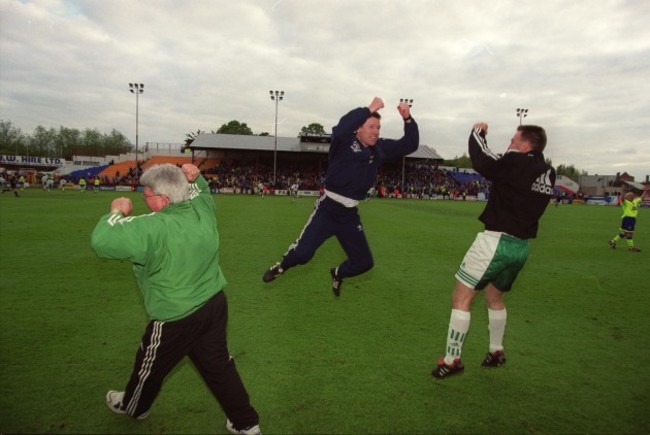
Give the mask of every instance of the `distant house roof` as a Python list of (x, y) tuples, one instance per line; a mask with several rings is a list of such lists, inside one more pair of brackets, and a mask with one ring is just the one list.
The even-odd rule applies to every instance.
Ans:
[(641, 183), (636, 182), (632, 181), (623, 181), (623, 183), (628, 185), (632, 187), (637, 190), (644, 191), (646, 186)]
[[(196, 138), (189, 146), (190, 149), (203, 149), (207, 150), (214, 149), (228, 149), (247, 150), (270, 151), (274, 151), (275, 137), (273, 136), (238, 135), (228, 134), (221, 134), (201, 133)], [(300, 142), (299, 138), (293, 138), (277, 137), (277, 151), (300, 151), (299, 146)]]
[(418, 149), (413, 153), (408, 155), (407, 157), (438, 160), (443, 161), (444, 159), (431, 147), (427, 145), (420, 145)]
[[(269, 136), (239, 135), (223, 134), (201, 133), (195, 139), (188, 148), (192, 150), (214, 150), (219, 149), (265, 151), (275, 151), (275, 136)], [(277, 152), (315, 152), (326, 153), (329, 149), (330, 135), (314, 135), (316, 136), (286, 137), (277, 137)], [(421, 159), (444, 160), (434, 149), (426, 145), (420, 145), (416, 151), (408, 155), (407, 158)]]
[(584, 175), (580, 177), (580, 187), (611, 187), (615, 182), (617, 177), (614, 175)]

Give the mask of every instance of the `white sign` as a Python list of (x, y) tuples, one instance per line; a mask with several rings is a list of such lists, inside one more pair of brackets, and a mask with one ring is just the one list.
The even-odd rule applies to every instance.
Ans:
[(47, 167), (55, 166), (59, 167), (65, 165), (65, 159), (59, 158), (40, 157), (30, 156), (8, 155), (0, 155), (0, 164), (14, 165), (31, 166), (49, 166)]

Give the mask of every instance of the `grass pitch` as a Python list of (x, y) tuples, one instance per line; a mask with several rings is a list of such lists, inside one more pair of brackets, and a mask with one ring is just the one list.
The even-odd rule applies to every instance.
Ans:
[[(266, 434), (435, 433), (649, 433), (650, 429), (650, 365), (648, 308), (650, 304), (650, 216), (645, 208), (639, 214), (635, 244), (644, 251), (629, 254), (622, 243), (616, 251), (605, 243), (617, 232), (621, 211), (613, 207), (571, 205), (549, 206), (528, 262), (506, 302), (509, 314), (505, 344), (509, 362), (504, 368), (487, 370), (479, 367), (488, 345), (486, 310), (478, 297), (473, 307), (470, 333), (463, 350), (465, 373), (442, 381), (429, 376), (435, 360), (443, 354), (455, 271), (482, 224), (476, 220), (485, 203), (415, 200), (374, 200), (360, 205), (362, 219), (375, 259), (375, 268), (362, 276), (345, 280), (340, 300), (331, 295), (329, 269), (344, 257), (335, 239), (327, 241), (308, 265), (294, 268), (268, 285), (260, 280), (265, 269), (278, 260), (302, 228), (313, 206), (313, 198), (272, 197), (215, 195), (222, 244), (221, 261), (228, 283), (230, 349), (260, 417), (262, 430)], [(185, 361), (168, 377), (147, 421), (136, 421), (110, 412), (103, 403), (107, 389), (124, 389), (147, 318), (129, 264), (98, 259), (89, 247), (90, 235), (98, 219), (121, 192), (44, 191), (33, 188), (16, 198), (9, 191), (0, 197), (0, 433), (225, 433), (225, 417), (190, 363)], [(139, 195), (131, 193), (137, 215), (146, 211)]]

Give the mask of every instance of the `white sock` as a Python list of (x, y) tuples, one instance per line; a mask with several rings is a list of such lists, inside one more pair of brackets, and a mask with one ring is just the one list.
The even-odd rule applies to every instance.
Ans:
[(463, 342), (469, 329), (471, 316), (470, 312), (456, 309), (452, 309), (451, 313), (447, 339), (447, 343), (446, 354), (444, 358), (445, 364), (452, 365), (455, 359), (459, 359), (461, 354)]
[(489, 346), (489, 352), (504, 351), (503, 342), (507, 318), (507, 312), (505, 308), (501, 310), (493, 310), (488, 308), (489, 330), (490, 343)]

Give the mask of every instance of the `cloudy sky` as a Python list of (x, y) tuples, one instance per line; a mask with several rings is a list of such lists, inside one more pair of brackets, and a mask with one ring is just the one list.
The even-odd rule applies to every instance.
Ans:
[(524, 122), (545, 126), (549, 139), (546, 154), (555, 164), (572, 165), (596, 175), (627, 171), (640, 181), (650, 172), (650, 0), (633, 0), (279, 0), (0, 0), (0, 118), (30, 134), (36, 126), (52, 127), (95, 128), (108, 134), (114, 128), (135, 143), (135, 96), (129, 92), (128, 82), (143, 82), (146, 90), (139, 98), (139, 142), (181, 143), (190, 131), (215, 130), (232, 119), (244, 122), (256, 133), (274, 133), (275, 104), (269, 97), (269, 90), (285, 90), (285, 99), (278, 104), (278, 136), (295, 137), (303, 126), (319, 122), (328, 131), (351, 108), (368, 105), (375, 95), (384, 99), (382, 136), (400, 137), (402, 124), (395, 108), (400, 98), (414, 98), (412, 111), (421, 128), (421, 143), (431, 146), (446, 159), (464, 154), (470, 126), (479, 119), (490, 123), (489, 144), (497, 153), (505, 149), (519, 121), (515, 110), (520, 107), (529, 109)]

